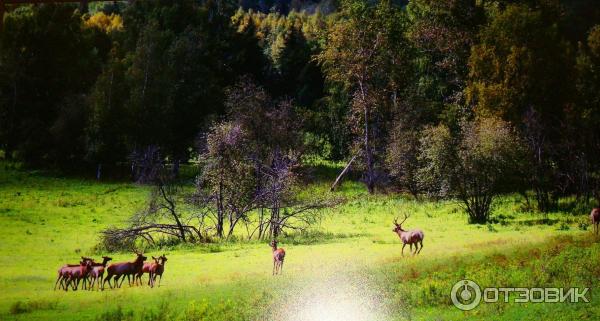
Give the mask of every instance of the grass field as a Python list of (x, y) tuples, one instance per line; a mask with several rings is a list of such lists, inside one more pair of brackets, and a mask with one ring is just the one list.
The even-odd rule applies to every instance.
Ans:
[[(267, 242), (235, 242), (193, 246), (177, 246), (149, 250), (148, 255), (166, 254), (169, 259), (160, 288), (124, 286), (120, 289), (101, 291), (53, 291), (57, 269), (64, 263), (77, 261), (80, 255), (94, 256), (109, 255), (117, 261), (134, 259), (132, 253), (98, 253), (95, 248), (102, 228), (122, 225), (130, 215), (144, 204), (149, 189), (126, 183), (100, 183), (90, 180), (54, 177), (46, 173), (12, 169), (8, 164), (0, 165), (0, 320), (364, 320), (455, 320), (459, 319), (522, 320), (600, 320), (600, 308), (595, 295), (600, 279), (600, 244), (586, 226), (588, 210), (565, 201), (560, 212), (543, 215), (523, 211), (523, 201), (517, 196), (504, 196), (495, 204), (494, 223), (487, 225), (469, 225), (458, 205), (452, 202), (417, 201), (395, 195), (367, 195), (359, 182), (345, 182), (337, 193), (346, 197), (347, 203), (326, 212), (321, 223), (306, 235), (290, 235), (279, 242), (287, 253), (282, 276), (271, 277), (271, 254)], [(591, 287), (591, 303), (505, 303), (483, 304), (471, 311), (463, 312), (452, 305), (449, 294), (453, 284), (464, 278), (473, 279), (481, 286), (532, 287)], [(401, 241), (392, 231), (392, 219), (401, 211), (413, 213), (406, 226), (420, 228), (425, 232), (424, 248), (419, 256), (400, 255)], [(307, 185), (307, 193), (325, 193), (327, 188), (325, 182)]]

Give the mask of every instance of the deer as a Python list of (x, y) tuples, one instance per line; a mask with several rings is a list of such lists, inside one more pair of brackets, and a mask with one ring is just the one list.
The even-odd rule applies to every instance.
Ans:
[(590, 218), (593, 226), (594, 232), (597, 235), (599, 231), (600, 217), (600, 208), (593, 208), (590, 215)]
[[(141, 277), (142, 277), (144, 273), (146, 273), (150, 274), (150, 271), (152, 267), (154, 264), (158, 264), (158, 259), (153, 256), (152, 255), (153, 262), (146, 262), (144, 263), (141, 271), (137, 274), (136, 273), (135, 279), (136, 284), (137, 286), (138, 282), (141, 287), (142, 283)], [(150, 285), (150, 278), (148, 281), (148, 285)]]
[(157, 263), (152, 266), (150, 270), (149, 281), (149, 286), (154, 287), (157, 275), (158, 277), (159, 275), (159, 288), (162, 279), (162, 275), (164, 271), (164, 267), (167, 260), (167, 259), (164, 253), (163, 254), (163, 255), (156, 258), (152, 257), (154, 258), (156, 262)]
[(91, 280), (90, 286), (90, 290), (93, 290), (95, 283), (97, 286), (99, 290), (100, 288), (101, 282), (103, 281), (103, 277), (106, 266), (108, 262), (112, 260), (112, 258), (105, 256), (103, 256), (103, 262), (101, 263), (93, 263), (92, 265), (92, 269), (89, 274), (89, 276)]
[[(59, 267), (57, 280), (56, 280), (54, 289), (55, 291), (57, 286), (60, 282), (60, 288), (62, 288), (66, 290), (65, 286), (66, 278), (66, 273), (71, 270), (69, 269), (74, 267), (78, 267), (81, 265), (81, 261), (80, 264), (66, 264), (60, 268)], [(81, 258), (83, 262), (88, 261), (94, 261), (90, 258), (81, 256)]]
[[(113, 282), (115, 287), (121, 287), (118, 283), (119, 278), (122, 277), (121, 286), (125, 276), (130, 277), (131, 275), (135, 276), (137, 274), (142, 270), (144, 262), (147, 258), (143, 254), (138, 252), (134, 252), (137, 256), (133, 262), (124, 262), (114, 263), (109, 265), (106, 270), (107, 274), (106, 278), (102, 281), (102, 289), (104, 289), (104, 283), (108, 281), (110, 287), (112, 290), (113, 286), (110, 282), (111, 279), (114, 275), (114, 280)], [(131, 287), (131, 282), (129, 279), (129, 284)]]
[(82, 260), (78, 266), (68, 266), (64, 272), (64, 279), (66, 279), (65, 291), (68, 291), (68, 287), (71, 282), (75, 282), (74, 283), (71, 288), (76, 291), (78, 287), (81, 280), (86, 278), (88, 274), (92, 269), (92, 260)]
[(274, 275), (282, 273), (282, 268), (285, 256), (285, 250), (282, 248), (277, 248), (278, 243), (274, 238), (270, 244), (271, 248), (272, 246), (273, 264), (273, 275)]
[[(412, 253), (412, 245), (415, 244), (415, 250), (412, 255), (419, 254), (423, 247), (423, 242), (424, 234), (422, 230), (418, 229), (411, 230), (407, 231), (403, 229), (401, 225), (411, 216), (405, 214), (402, 222), (398, 223), (398, 218), (394, 219), (395, 228), (391, 231), (397, 233), (403, 243), (402, 252), (402, 256), (406, 244), (409, 244)], [(418, 247), (420, 243), (420, 248)]]

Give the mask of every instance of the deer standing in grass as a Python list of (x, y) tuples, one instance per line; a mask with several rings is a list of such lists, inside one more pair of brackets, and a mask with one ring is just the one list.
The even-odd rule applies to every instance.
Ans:
[[(119, 278), (122, 277), (121, 286), (126, 275), (128, 279), (133, 276), (135, 282), (135, 276), (142, 270), (144, 262), (147, 258), (141, 253), (135, 252), (137, 256), (133, 262), (126, 262), (114, 263), (108, 266), (107, 270), (107, 274), (106, 278), (102, 281), (102, 288), (104, 288), (104, 283), (108, 281), (110, 288), (114, 288), (113, 287), (110, 282), (111, 278), (114, 276), (114, 282), (115, 287), (121, 287), (118, 283)], [(130, 287), (131, 285), (131, 281), (129, 281)]]
[(104, 272), (107, 264), (112, 258), (105, 256), (103, 256), (103, 262), (101, 263), (93, 263), (92, 265), (92, 269), (89, 274), (90, 280), (91, 278), (90, 290), (93, 290), (94, 285), (96, 284), (99, 290), (101, 285), (103, 286), (103, 282), (102, 284)]
[(282, 273), (282, 268), (285, 256), (285, 250), (282, 248), (277, 248), (277, 246), (278, 242), (276, 240), (272, 240), (271, 244), (269, 245), (272, 247), (273, 261), (273, 275), (279, 274)]
[(597, 236), (599, 230), (600, 218), (600, 208), (595, 208), (591, 211), (590, 218), (593, 226), (594, 232)]
[[(158, 264), (158, 259), (154, 257), (152, 257), (153, 261), (144, 263), (141, 271), (135, 276), (136, 285), (143, 285), (141, 277), (142, 277), (144, 273), (146, 273), (150, 274), (150, 271), (153, 265)], [(148, 285), (150, 285), (150, 278), (148, 281)]]
[[(55, 285), (54, 289), (55, 291), (57, 286), (60, 282), (60, 286), (59, 289), (62, 288), (66, 290), (66, 288), (65, 284), (67, 280), (68, 272), (70, 272), (71, 268), (75, 268), (79, 267), (82, 263), (78, 264), (66, 264), (58, 270), (58, 276)], [(82, 262), (90, 261), (93, 259), (85, 257), (81, 256)]]
[(156, 263), (151, 266), (149, 274), (149, 286), (154, 287), (157, 275), (158, 277), (159, 275), (159, 287), (161, 282), (164, 269), (165, 263), (167, 260), (166, 256), (163, 253), (163, 255), (156, 258), (153, 257)]
[[(63, 279), (66, 279), (65, 290), (67, 292), (69, 285), (73, 282), (72, 288), (75, 292), (78, 287), (81, 280), (86, 280), (88, 274), (92, 269), (92, 260), (82, 260), (79, 266), (71, 267), (67, 267), (66, 271), (64, 271), (64, 275)], [(84, 288), (85, 290), (85, 285)]]
[[(395, 229), (394, 227), (393, 232), (397, 233), (403, 243), (402, 252), (402, 256), (406, 244), (409, 244), (412, 253), (412, 245), (415, 244), (415, 250), (412, 254), (419, 254), (423, 247), (423, 243), (424, 233), (419, 229), (415, 229), (407, 231), (403, 229), (401, 225), (404, 223), (409, 216), (405, 214), (404, 220), (400, 223), (397, 222), (398, 217), (394, 219)], [(420, 243), (420, 248), (418, 247)]]
[(162, 256), (156, 257), (152, 256), (152, 262), (148, 262), (144, 263), (142, 270), (136, 275), (136, 284), (142, 285), (142, 281), (141, 278), (145, 272), (149, 274), (149, 279), (147, 284), (153, 288), (156, 276), (160, 276), (159, 283), (159, 287), (162, 279), (162, 275), (164, 271), (164, 266), (167, 259), (164, 253)]

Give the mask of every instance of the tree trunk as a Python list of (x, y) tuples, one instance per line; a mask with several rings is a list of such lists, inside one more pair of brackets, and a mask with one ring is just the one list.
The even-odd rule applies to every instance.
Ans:
[(96, 179), (99, 180), (101, 179), (102, 168), (102, 164), (100, 163), (98, 163), (97, 166), (96, 175)]
[(369, 125), (369, 121), (370, 117), (369, 108), (366, 96), (364, 85), (360, 80), (359, 85), (361, 93), (361, 98), (363, 106), (364, 118), (364, 135), (363, 140), (365, 156), (366, 170), (365, 177), (365, 181), (369, 194), (373, 194), (374, 190), (374, 166), (372, 150), (370, 144)]
[(341, 180), (344, 175), (346, 174), (350, 167), (353, 161), (355, 160), (356, 156), (353, 156), (351, 160), (350, 160), (342, 171), (338, 176), (335, 181), (332, 185), (330, 189), (330, 191), (334, 191), (334, 190), (337, 185)]
[(172, 172), (175, 178), (179, 176), (180, 168), (180, 160), (179, 158), (175, 158), (173, 162), (173, 165)]
[(168, 203), (169, 206), (168, 209), (173, 218), (174, 219), (179, 230), (181, 241), (186, 242), (185, 230), (184, 227), (179, 218), (176, 211), (176, 206), (173, 200), (169, 199), (164, 189), (164, 185), (162, 183), (159, 187), (164, 200)]

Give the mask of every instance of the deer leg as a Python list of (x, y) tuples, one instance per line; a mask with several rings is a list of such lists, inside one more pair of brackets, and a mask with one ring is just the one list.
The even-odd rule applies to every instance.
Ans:
[(102, 290), (104, 290), (104, 286), (105, 282), (107, 282), (108, 280), (110, 288), (112, 288), (111, 284), (110, 283), (110, 278), (113, 276), (111, 275), (109, 273), (105, 279), (103, 279), (102, 284)]
[(421, 251), (423, 247), (423, 241), (422, 240), (418, 243), (420, 243), (420, 248), (417, 254), (419, 254)]
[[(105, 277), (104, 282), (108, 282), (110, 289), (113, 289), (114, 285), (114, 275), (110, 274), (108, 274), (106, 278)], [(111, 280), (113, 280), (113, 282), (111, 285)], [(103, 286), (104, 288), (104, 285)]]
[(63, 283), (64, 287), (63, 287), (66, 293), (67, 291), (68, 293), (68, 288), (70, 284), (70, 279), (66, 279), (66, 278), (63, 280), (64, 284)]
[(158, 285), (160, 288), (162, 278), (162, 274), (160, 274), (159, 279), (159, 285)]
[(282, 269), (284, 261), (281, 261), (280, 264), (280, 272), (282, 275)]
[[(54, 291), (56, 291), (56, 288), (60, 280), (61, 282), (62, 280), (62, 275), (59, 275), (57, 279), (54, 287)], [(62, 281), (61, 284), (62, 286)]]
[(60, 287), (60, 288), (64, 289), (66, 288), (66, 284), (68, 280), (67, 281), (67, 277), (63, 276), (59, 285)]
[(410, 253), (413, 254), (414, 254), (413, 251), (412, 246), (413, 248), (413, 244), (411, 242), (409, 245), (410, 249)]
[(403, 243), (402, 250), (402, 257), (404, 255), (403, 252), (406, 245), (406, 243)]
[(88, 290), (91, 290), (89, 291), (93, 290), (93, 288), (96, 282), (96, 278), (94, 277), (92, 277), (91, 280), (90, 285)]

